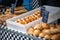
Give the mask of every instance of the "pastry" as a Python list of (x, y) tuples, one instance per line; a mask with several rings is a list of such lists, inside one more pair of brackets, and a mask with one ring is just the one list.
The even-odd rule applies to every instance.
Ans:
[(53, 24), (51, 24), (49, 25), (50, 29), (53, 29), (57, 27)]
[(34, 29), (42, 30), (43, 29), (41, 25), (42, 24), (38, 24), (36, 25), (35, 25)]
[(36, 19), (39, 19), (39, 16), (35, 15)]
[(24, 20), (22, 20), (23, 24), (27, 24), (28, 23)]
[(36, 15), (40, 18), (41, 17), (40, 14)]
[(35, 14), (35, 15), (40, 14), (40, 11), (36, 11)]
[(16, 21), (15, 22), (19, 23), (21, 20), (19, 19)]
[(33, 14), (33, 15), (36, 21), (37, 17), (36, 19), (35, 14)]
[(25, 17), (26, 22), (29, 23), (30, 22), (28, 17)]
[(60, 40), (60, 37), (58, 35), (54, 35), (50, 38), (53, 40)]
[(42, 32), (46, 34), (51, 34), (51, 33), (50, 29), (44, 29)]
[(47, 34), (43, 37), (46, 39), (51, 39), (51, 35), (47, 35)]
[(34, 30), (33, 35), (33, 36), (37, 36), (35, 37), (40, 36), (38, 35), (42, 32), (39, 30)]
[(40, 33), (39, 36), (40, 37), (44, 37), (46, 35), (44, 33)]
[(33, 20), (33, 19), (30, 15), (29, 17), (29, 21), (32, 22)]
[(59, 29), (60, 29), (60, 25), (55, 26)]
[(49, 29), (49, 25), (45, 23), (42, 23), (42, 27), (45, 29)]
[(32, 27), (28, 29), (27, 32), (29, 34), (33, 34), (34, 30)]
[(32, 20), (36, 20), (35, 16), (33, 15), (30, 16), (34, 19)]
[(50, 30), (51, 34), (60, 33), (60, 29), (56, 28), (54, 29), (52, 29)]

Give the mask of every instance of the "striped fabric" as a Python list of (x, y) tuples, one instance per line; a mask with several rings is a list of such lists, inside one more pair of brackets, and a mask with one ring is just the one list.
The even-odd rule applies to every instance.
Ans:
[(38, 1), (40, 0), (33, 0), (32, 5), (33, 3), (33, 9), (34, 9), (39, 7), (39, 2)]
[(24, 34), (20, 32), (20, 33), (16, 31), (6, 28), (2, 26), (2, 28), (0, 25), (0, 40), (42, 40), (46, 38), (39, 38), (27, 35), (28, 34)]

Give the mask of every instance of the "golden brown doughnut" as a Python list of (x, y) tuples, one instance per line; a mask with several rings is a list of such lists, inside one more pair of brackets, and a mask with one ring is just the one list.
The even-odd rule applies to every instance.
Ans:
[(39, 30), (34, 30), (33, 35), (34, 36), (40, 36), (38, 35), (42, 32)]

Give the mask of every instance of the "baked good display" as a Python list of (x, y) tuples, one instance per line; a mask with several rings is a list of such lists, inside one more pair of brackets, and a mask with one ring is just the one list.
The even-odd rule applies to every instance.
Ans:
[(40, 11), (37, 11), (37, 12), (31, 15), (27, 16), (24, 18), (23, 17), (23, 21), (22, 19), (19, 20), (22, 20), (22, 22), (25, 21), (23, 22), (25, 23), (18, 22), (17, 22), (18, 20), (18, 18), (15, 22), (22, 24), (27, 24), (31, 22), (40, 18), (41, 16), (40, 15)]
[(59, 25), (52, 24), (40, 23), (38, 24), (37, 24), (33, 27), (34, 31), (32, 35), (38, 37), (44, 38), (48, 40), (60, 40), (60, 25), (58, 24)]
[[(32, 27), (28, 28), (26, 32), (28, 32), (26, 33), (35, 37), (39, 37), (44, 38), (50, 40), (50, 39), (53, 40), (60, 40), (60, 24), (55, 25), (55, 24), (52, 23), (50, 24), (45, 23), (41, 22), (43, 23), (39, 23), (35, 25), (33, 26), (35, 27)], [(12, 9), (6, 9), (8, 10), (4, 13), (8, 13), (10, 14), (1, 15), (0, 18), (0, 24), (2, 24), (6, 25), (5, 21), (8, 19), (18, 15), (22, 13), (26, 12), (26, 10), (24, 8), (23, 11), (21, 7), (17, 7), (19, 8), (15, 8), (14, 13), (15, 14), (11, 14), (10, 10)], [(35, 13), (33, 14), (20, 19), (17, 19), (15, 22), (19, 24), (23, 24), (24, 25), (36, 20), (39, 20), (37, 19), (41, 18), (40, 13), (40, 11), (35, 11), (37, 12), (33, 12)], [(20, 8), (21, 8), (21, 9), (20, 10)], [(3, 24), (3, 22), (4, 22), (4, 23)]]

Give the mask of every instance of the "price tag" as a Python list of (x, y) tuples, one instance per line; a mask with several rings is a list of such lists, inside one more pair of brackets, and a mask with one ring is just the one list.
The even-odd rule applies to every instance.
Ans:
[(43, 22), (47, 23), (48, 19), (49, 13), (48, 11), (44, 11), (43, 14), (42, 18), (42, 22)]
[(11, 7), (11, 13), (14, 13), (15, 4), (12, 4)]
[(43, 14), (42, 13), (44, 12), (46, 8), (45, 7), (41, 7), (41, 17)]

